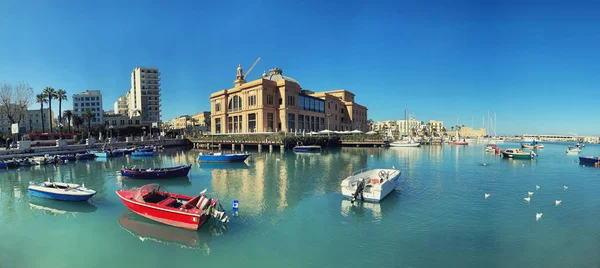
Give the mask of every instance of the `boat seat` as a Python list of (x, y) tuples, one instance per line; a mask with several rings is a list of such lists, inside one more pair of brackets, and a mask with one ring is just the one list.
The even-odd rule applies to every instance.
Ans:
[(187, 209), (193, 208), (201, 197), (201, 195), (198, 195), (184, 203), (185, 204), (181, 207)]
[(168, 206), (178, 201), (175, 200), (177, 199), (172, 198), (168, 198), (158, 203), (157, 204), (157, 205), (164, 206)]

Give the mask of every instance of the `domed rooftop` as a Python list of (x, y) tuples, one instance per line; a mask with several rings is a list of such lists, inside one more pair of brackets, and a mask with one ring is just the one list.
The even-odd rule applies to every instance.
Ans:
[(268, 75), (265, 71), (263, 74), (263, 78), (271, 80), (276, 82), (282, 80), (295, 83), (299, 85), (299, 82), (296, 80), (290, 77), (283, 76), (282, 74), (282, 70), (276, 67), (270, 70)]

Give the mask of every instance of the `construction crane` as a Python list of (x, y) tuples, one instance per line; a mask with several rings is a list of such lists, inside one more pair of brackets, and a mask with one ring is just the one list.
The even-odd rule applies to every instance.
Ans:
[(260, 60), (262, 58), (258, 57), (256, 61), (253, 64), (247, 71), (244, 75), (244, 77), (245, 79), (248, 75), (250, 73)]

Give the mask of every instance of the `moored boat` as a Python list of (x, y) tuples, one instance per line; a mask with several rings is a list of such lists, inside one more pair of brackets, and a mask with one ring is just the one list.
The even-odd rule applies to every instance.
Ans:
[(469, 143), (465, 141), (450, 141), (449, 144), (452, 145), (469, 145)]
[(233, 154), (213, 153), (199, 153), (198, 160), (201, 162), (209, 163), (212, 162), (242, 162), (246, 160), (246, 159), (251, 155), (247, 153), (241, 154)]
[(19, 159), (17, 160), (20, 166), (30, 166), (37, 165), (37, 162), (32, 159), (33, 158), (25, 157), (27, 158)]
[(389, 144), (390, 147), (419, 147), (420, 145), (421, 144), (416, 142), (410, 141), (394, 141)]
[(583, 156), (579, 157), (579, 163), (583, 165), (598, 165), (600, 162), (600, 157), (596, 156)]
[(28, 189), (29, 193), (33, 196), (57, 200), (66, 201), (86, 201), (96, 194), (96, 191), (87, 188), (83, 185), (63, 183), (61, 182), (47, 181), (39, 184), (31, 183)]
[(47, 154), (43, 156), (32, 157), (34, 158), (32, 159), (40, 165), (43, 165), (50, 164), (54, 163), (54, 159)]
[(204, 195), (205, 190), (195, 197), (166, 192), (164, 188), (157, 184), (147, 184), (138, 189), (130, 190), (117, 190), (116, 193), (125, 205), (131, 210), (139, 215), (158, 222), (169, 225), (186, 229), (197, 230), (212, 217), (222, 222), (228, 222), (229, 220), (217, 199), (211, 199)]
[(20, 166), (20, 164), (18, 160), (14, 158), (13, 159), (7, 160), (4, 161), (4, 162), (7, 166), (7, 168), (16, 168)]
[(502, 155), (506, 158), (517, 159), (533, 159), (533, 158), (538, 155), (536, 154), (532, 151), (528, 152), (524, 152), (520, 149), (507, 149), (501, 151)]
[(150, 157), (154, 156), (154, 152), (152, 151), (137, 151), (137, 150), (133, 152), (132, 151), (131, 156), (136, 157)]
[(577, 154), (581, 152), (581, 149), (579, 147), (575, 147), (569, 146), (568, 147), (566, 151), (567, 154)]
[(123, 168), (121, 171), (121, 175), (125, 177), (133, 178), (138, 179), (161, 179), (170, 178), (183, 177), (187, 176), (191, 168), (191, 165), (184, 165), (180, 166), (165, 168), (155, 168), (157, 169), (150, 168), (146, 169), (132, 168)]
[(352, 202), (359, 198), (362, 200), (369, 201), (378, 202), (388, 195), (397, 185), (401, 172), (394, 167), (391, 169), (364, 169), (356, 172), (342, 181), (340, 185), (343, 196), (350, 197)]
[(96, 157), (93, 153), (89, 153), (89, 152), (87, 153), (77, 153), (75, 156), (76, 160), (79, 160), (92, 159)]
[(7, 169), (8, 167), (8, 166), (4, 161), (0, 161), (0, 169)]
[(321, 152), (321, 146), (317, 145), (298, 145), (293, 148), (293, 152), (307, 152), (312, 153)]
[(76, 160), (76, 155), (72, 154), (74, 155), (68, 154), (70, 155), (57, 155), (60, 160), (65, 161), (72, 161)]

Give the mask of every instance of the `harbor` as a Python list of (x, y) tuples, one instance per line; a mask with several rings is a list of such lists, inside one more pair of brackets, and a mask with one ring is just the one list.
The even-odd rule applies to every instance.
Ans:
[[(327, 266), (334, 257), (338, 266), (367, 261), (373, 265), (384, 266), (391, 258), (403, 266), (483, 266), (504, 256), (503, 264), (507, 266), (585, 266), (586, 256), (595, 252), (587, 243), (600, 237), (593, 231), (600, 216), (588, 212), (600, 210), (594, 190), (600, 186), (596, 177), (600, 169), (579, 164), (577, 156), (565, 154), (566, 144), (546, 144), (545, 148), (537, 150), (538, 157), (532, 160), (512, 160), (487, 152), (484, 145), (455, 146), (443, 145), (422, 146), (418, 148), (367, 148), (345, 147), (325, 148), (318, 153), (271, 152), (248, 149), (251, 156), (242, 163), (201, 163), (197, 161), (200, 150), (166, 148), (152, 157), (138, 158), (128, 156), (1, 170), (0, 219), (0, 234), (11, 247), (1, 252), (4, 264), (13, 267), (39, 267), (43, 262), (60, 263), (66, 268), (92, 262), (99, 266), (115, 266), (113, 259), (123, 259), (119, 264), (152, 266), (165, 260), (160, 255), (167, 250), (171, 258), (219, 266), (225, 258), (230, 266), (259, 265), (266, 259), (274, 266), (303, 267), (305, 263), (289, 264), (298, 257), (297, 249), (302, 249), (312, 256), (311, 263), (316, 266)], [(193, 196), (207, 188), (207, 195), (218, 197), (230, 218), (228, 223), (210, 221), (197, 231), (189, 231), (155, 222), (130, 212), (121, 203), (115, 190), (137, 189), (149, 183), (159, 183), (171, 192)], [(400, 171), (399, 186), (379, 202), (352, 201), (343, 195), (340, 185), (345, 178), (364, 168), (392, 168)], [(83, 184), (97, 192), (89, 202), (77, 203), (49, 200), (29, 195), (26, 190), (30, 182), (44, 182), (48, 177), (67, 183)], [(121, 174), (122, 167), (152, 167), (188, 165), (192, 166), (187, 176), (172, 179), (150, 180), (130, 179)], [(377, 257), (364, 258), (363, 248), (392, 247), (397, 250), (377, 251)], [(600, 146), (587, 145), (581, 155), (600, 155)], [(320, 254), (332, 245), (344, 245), (344, 250)], [(505, 143), (502, 148), (518, 148), (520, 143)], [(14, 249), (29, 246), (32, 250), (17, 253)], [(239, 203), (238, 211), (233, 211), (231, 204), (236, 199)], [(435, 249), (444, 249), (433, 258), (428, 255)], [(42, 248), (47, 253), (44, 258), (35, 257)], [(65, 259), (60, 252), (69, 252), (71, 257)], [(461, 258), (459, 253), (472, 255), (469, 259)], [(529, 202), (522, 200), (533, 192)], [(544, 213), (537, 221), (536, 213)], [(232, 256), (231, 252), (246, 252)], [(525, 255), (522, 248), (530, 248)], [(588, 237), (575, 240), (571, 237)]]

